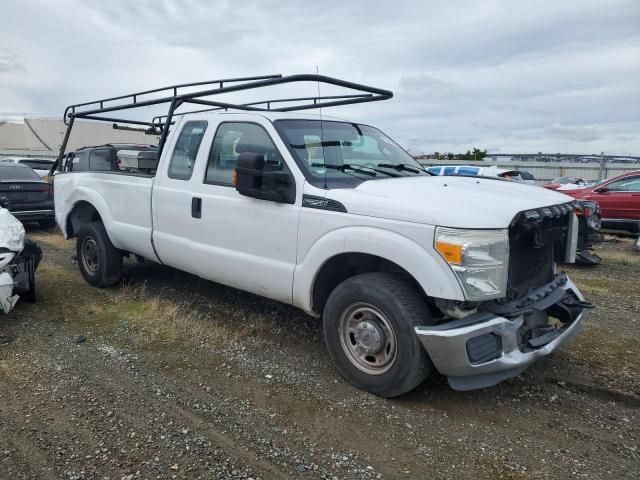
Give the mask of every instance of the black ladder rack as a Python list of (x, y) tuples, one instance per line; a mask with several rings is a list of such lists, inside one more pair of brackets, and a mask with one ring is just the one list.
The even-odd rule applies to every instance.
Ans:
[[(386, 90), (321, 75), (311, 74), (286, 75), (274, 75), (233, 78), (181, 84), (71, 105), (66, 108), (64, 114), (64, 121), (67, 127), (58, 157), (51, 170), (51, 174), (61, 164), (75, 119), (81, 119), (114, 123), (114, 128), (117, 122), (146, 127), (148, 132), (160, 134), (158, 156), (162, 152), (172, 120), (174, 116), (210, 111), (225, 110), (287, 112), (385, 100), (393, 97), (393, 92)], [(249, 90), (297, 82), (312, 82), (332, 85), (356, 91), (356, 93), (346, 95), (316, 96), (285, 98), (277, 98), (246, 103), (231, 103), (207, 98), (221, 94)], [(102, 114), (156, 105), (169, 104), (168, 114), (154, 117), (151, 122), (110, 117)], [(201, 109), (182, 112), (175, 111), (185, 104), (191, 104), (207, 107)], [(183, 92), (195, 87), (202, 87), (199, 91)], [(159, 98), (144, 99), (153, 94), (158, 94)]]

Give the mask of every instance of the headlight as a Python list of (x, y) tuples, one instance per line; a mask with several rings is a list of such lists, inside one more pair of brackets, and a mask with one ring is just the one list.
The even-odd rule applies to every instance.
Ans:
[(437, 227), (435, 234), (435, 248), (450, 266), (462, 286), (466, 300), (477, 301), (506, 297), (508, 269), (508, 235), (507, 230), (469, 230), (441, 227)]

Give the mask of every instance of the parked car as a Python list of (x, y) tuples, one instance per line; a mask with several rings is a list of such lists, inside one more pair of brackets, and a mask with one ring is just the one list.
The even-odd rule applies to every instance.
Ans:
[(2, 162), (0, 166), (0, 198), (5, 198), (8, 203), (8, 208), (16, 218), (23, 222), (38, 222), (42, 228), (52, 228), (55, 224), (53, 189), (53, 185), (45, 181), (31, 168), (24, 164)]
[(7, 313), (13, 308), (20, 297), (28, 301), (36, 301), (35, 272), (43, 255), (39, 246), (33, 242), (25, 238), (25, 233), (23, 225), (5, 208), (6, 199), (0, 200), (0, 311)]
[(544, 184), (543, 187), (548, 189), (555, 190), (565, 185), (569, 184), (579, 186), (585, 186), (590, 183), (585, 180), (580, 178), (570, 177), (559, 177), (549, 182)]
[[(556, 272), (556, 262), (575, 260), (578, 226), (572, 197), (494, 178), (431, 176), (405, 151), (381, 131), (365, 124), (305, 114), (297, 110), (392, 98), (392, 92), (314, 74), (218, 81), (181, 94), (173, 85), (142, 105), (171, 104), (167, 115), (148, 124), (162, 128), (155, 173), (120, 171), (59, 172), (55, 177), (56, 219), (66, 239), (75, 237), (79, 269), (86, 281), (99, 288), (118, 284), (123, 274), (123, 255), (134, 254), (211, 280), (299, 307), (322, 320), (327, 349), (338, 371), (352, 384), (380, 396), (394, 397), (412, 390), (435, 369), (447, 377), (452, 388), (466, 390), (487, 387), (514, 376), (577, 334), (586, 308), (591, 306), (566, 274)], [(270, 100), (244, 105), (220, 101), (224, 93), (303, 81), (335, 85), (355, 90), (359, 95)], [(86, 116), (112, 121), (114, 107), (101, 109), (98, 101), (68, 107), (65, 113), (70, 125)], [(189, 103), (233, 110), (174, 113), (174, 106)], [(131, 100), (143, 94), (122, 96), (126, 110), (135, 107)]]
[(442, 165), (427, 167), (426, 170), (433, 175), (443, 175), (474, 176), (495, 177), (527, 184), (535, 185), (535, 178), (530, 172), (524, 171), (504, 169), (496, 166), (491, 166), (487, 167), (471, 165)]
[(588, 200), (596, 202), (600, 205), (603, 228), (628, 231), (636, 233), (640, 233), (640, 169), (605, 180), (598, 184), (584, 188), (569, 190), (565, 190), (561, 192), (577, 199)]
[(4, 157), (5, 158), (0, 157), (0, 165), (3, 163), (12, 163), (25, 165), (30, 167), (42, 178), (47, 178), (54, 162), (55, 161), (50, 159), (28, 158)]

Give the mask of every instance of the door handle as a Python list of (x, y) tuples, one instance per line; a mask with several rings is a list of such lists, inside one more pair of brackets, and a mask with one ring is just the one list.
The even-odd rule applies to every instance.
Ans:
[(191, 214), (193, 218), (201, 218), (202, 208), (202, 199), (200, 198), (194, 197), (192, 198), (191, 209)]

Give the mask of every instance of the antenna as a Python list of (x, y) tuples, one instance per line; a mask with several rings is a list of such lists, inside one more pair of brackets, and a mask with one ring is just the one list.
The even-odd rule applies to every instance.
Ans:
[[(324, 180), (324, 189), (328, 189), (327, 182), (327, 173), (326, 160), (324, 148), (324, 143), (323, 122), (322, 111), (322, 107), (320, 104), (319, 109), (320, 122), (321, 130), (321, 144), (323, 159), (323, 164), (325, 165)], [(316, 73), (317, 83), (318, 97), (321, 97), (320, 89), (319, 74), (319, 69), (316, 64)]]

